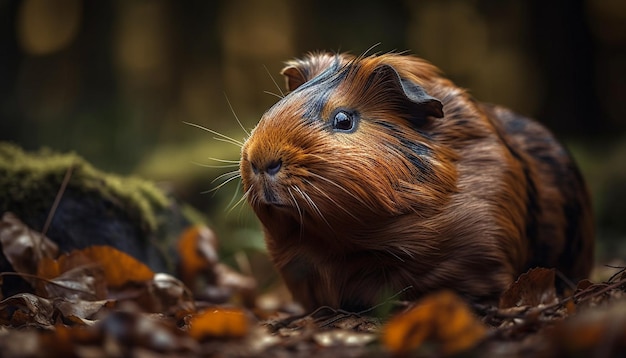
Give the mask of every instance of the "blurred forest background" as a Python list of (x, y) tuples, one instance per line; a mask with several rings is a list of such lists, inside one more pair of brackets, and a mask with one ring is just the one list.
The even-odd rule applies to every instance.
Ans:
[(626, 258), (626, 129), (626, 0), (424, 0), (346, 1), (324, 0), (235, 0), (223, 1), (129, 0), (107, 1), (62, 0), (0, 0), (0, 140), (12, 141), (31, 151), (45, 146), (61, 151), (74, 151), (102, 169), (124, 174), (135, 174), (164, 183), (210, 218), (225, 241), (259, 247), (256, 222), (245, 205), (227, 210), (239, 183), (228, 184), (214, 195), (201, 193), (218, 185), (210, 182), (228, 169), (206, 168), (193, 163), (216, 165), (209, 157), (238, 160), (239, 148), (213, 139), (211, 134), (181, 123), (190, 121), (241, 139), (246, 136), (237, 124), (228, 101), (246, 128), (252, 128), (265, 110), (277, 100), (265, 91), (278, 93), (275, 83), (284, 84), (279, 72), (284, 61), (314, 50), (346, 51), (358, 55), (377, 43), (374, 52), (409, 51), (438, 65), (456, 84), (469, 89), (481, 101), (498, 103), (540, 120), (564, 140), (577, 158), (593, 192), (601, 252), (610, 252), (610, 258)]

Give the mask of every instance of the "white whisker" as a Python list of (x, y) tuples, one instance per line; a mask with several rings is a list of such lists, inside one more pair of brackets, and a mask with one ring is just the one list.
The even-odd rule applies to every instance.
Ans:
[(231, 103), (226, 94), (225, 92), (224, 94), (225, 98), (230, 109), (232, 113), (240, 127), (249, 138), (250, 134), (245, 128), (234, 110)]
[(375, 48), (381, 45), (381, 42), (377, 42), (379, 43), (376, 43), (370, 47), (360, 56), (358, 57), (362, 58), (365, 58), (368, 54), (371, 51)]
[(239, 164), (235, 164), (219, 165), (211, 165), (193, 161), (191, 163), (197, 166), (208, 168), (215, 168), (219, 169), (228, 168), (234, 168), (239, 167)]
[[(302, 234), (303, 222), (303, 214), (298, 202), (294, 196), (292, 191), (290, 187), (287, 188), (289, 195), (290, 195), (295, 206), (298, 212), (300, 221), (300, 228)], [(296, 186), (292, 188), (295, 190), (297, 190)]]
[[(253, 190), (253, 186), (251, 186), (241, 197), (227, 212), (227, 214), (229, 214), (247, 198), (252, 190)], [(238, 193), (238, 190), (237, 191)]]
[(355, 219), (355, 220), (360, 221), (360, 219), (352, 214), (351, 212), (338, 203), (322, 190), (308, 180), (304, 179), (307, 183), (308, 184), (319, 192), (335, 205), (337, 207)]
[(197, 124), (189, 122), (183, 121), (184, 124), (206, 131), (215, 135), (219, 137), (214, 139), (219, 140), (221, 140), (228, 143), (235, 145), (239, 147), (243, 147), (243, 142), (237, 140), (218, 132)]
[(275, 80), (271, 73), (265, 65), (263, 67), (278, 90), (280, 94), (279, 98), (281, 98), (281, 99), (285, 97), (285, 95), (281, 88)]
[(218, 137), (213, 137), (214, 140), (220, 141), (231, 144), (236, 145), (239, 147), (241, 147), (244, 145), (240, 142), (236, 142), (232, 140), (228, 139), (226, 139)]
[(278, 98), (279, 99), (283, 99), (284, 97), (280, 95), (270, 91), (263, 91), (264, 93)]
[(208, 159), (219, 162), (226, 163), (239, 164), (240, 162), (240, 160), (228, 160), (211, 157), (208, 157)]
[(214, 183), (219, 180), (225, 177), (233, 176), (235, 177), (240, 176), (239, 170), (235, 170), (233, 171), (227, 172), (220, 175), (211, 181), (211, 183)]
[(216, 187), (209, 190), (208, 190), (201, 192), (201, 194), (205, 194), (217, 191), (230, 182), (239, 178), (240, 178), (240, 175), (233, 175), (233, 176), (227, 179)]
[(226, 208), (232, 207), (230, 206), (235, 202), (236, 198), (239, 193), (240, 187), (240, 185), (237, 185), (236, 190), (235, 190), (233, 195), (230, 201), (227, 205)]
[(414, 254), (410, 251), (404, 247), (402, 246), (399, 247), (402, 252), (409, 257), (412, 258), (414, 257)]
[(330, 229), (334, 231), (333, 227), (332, 227), (323, 214), (319, 208), (308, 194), (307, 194), (302, 190), (296, 186), (293, 186), (294, 190), (296, 190), (305, 200), (309, 205), (326, 224)]
[(365, 206), (367, 206), (367, 204), (360, 198), (353, 193), (352, 193), (345, 188), (334, 182), (318, 174), (311, 172), (310, 175), (314, 176), (329, 183), (329, 184), (333, 185), (352, 197), (358, 201)]
[(405, 261), (392, 251), (388, 249), (384, 250), (389, 254), (396, 258), (397, 259), (402, 262), (403, 262)]

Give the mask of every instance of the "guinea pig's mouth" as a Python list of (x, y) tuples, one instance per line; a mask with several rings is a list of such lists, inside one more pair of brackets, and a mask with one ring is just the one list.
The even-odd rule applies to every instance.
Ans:
[(288, 213), (286, 212), (290, 213), (294, 210), (292, 205), (289, 204), (291, 203), (286, 203), (279, 201), (271, 201), (263, 200), (263, 199), (258, 202), (257, 206), (260, 208), (266, 208), (261, 210), (274, 209), (283, 212)]
[(259, 202), (264, 205), (279, 208), (287, 208), (291, 207), (289, 200), (284, 200), (277, 190), (271, 185), (266, 184), (259, 190), (258, 194)]
[(266, 203), (274, 205), (278, 205), (281, 204), (274, 190), (267, 188), (263, 191), (263, 196)]
[(251, 177), (248, 183), (251, 187), (251, 191), (248, 200), (252, 207), (260, 209), (274, 208), (289, 211), (297, 210), (298, 204), (291, 189), (283, 184), (279, 178), (269, 178), (263, 175), (257, 175), (252, 177)]

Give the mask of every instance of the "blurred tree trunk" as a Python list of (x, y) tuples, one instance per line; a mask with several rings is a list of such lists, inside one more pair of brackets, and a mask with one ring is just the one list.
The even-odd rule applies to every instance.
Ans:
[(375, 1), (351, 0), (345, 1), (323, 0), (305, 0), (294, 2), (294, 15), (297, 24), (295, 28), (297, 49), (298, 54), (316, 50), (348, 52), (358, 55), (375, 45), (373, 52), (404, 51), (406, 46), (406, 29), (410, 21), (407, 2), (402, 0)]
[(541, 102), (538, 116), (559, 134), (579, 134), (588, 135), (606, 132), (608, 128), (607, 114), (600, 105), (597, 84), (595, 80), (596, 69), (595, 54), (596, 47), (591, 34), (586, 8), (588, 2), (581, 0), (558, 0), (552, 1), (533, 0), (528, 1), (530, 12), (532, 53), (537, 63), (546, 87)]

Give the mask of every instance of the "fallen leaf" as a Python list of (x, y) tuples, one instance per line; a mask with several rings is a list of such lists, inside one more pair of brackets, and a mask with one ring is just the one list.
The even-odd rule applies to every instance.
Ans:
[(551, 304), (557, 302), (557, 298), (555, 286), (555, 274), (554, 269), (538, 268), (534, 268), (523, 274), (501, 295), (499, 307), (502, 309), (506, 308), (526, 306), (534, 306)]
[[(256, 283), (255, 279), (237, 272), (219, 261), (218, 250), (218, 238), (207, 226), (198, 225), (185, 230), (178, 240), (177, 245), (179, 256), (178, 272), (182, 282), (200, 299), (219, 304), (228, 302), (236, 293), (247, 307), (253, 307), (256, 294)], [(204, 283), (201, 288), (198, 283)]]
[(120, 287), (129, 282), (134, 282), (150, 280), (154, 277), (153, 271), (144, 264), (131, 256), (121, 251), (109, 246), (91, 246), (79, 251), (88, 257), (92, 260), (99, 263), (104, 269), (105, 279), (109, 287)]
[(350, 330), (340, 329), (334, 329), (332, 330), (319, 332), (314, 334), (313, 337), (316, 343), (323, 347), (340, 346), (364, 346), (372, 342), (376, 339), (376, 335), (371, 333), (367, 333), (355, 332)]
[(584, 279), (580, 281), (579, 281), (576, 288), (575, 293), (580, 292), (585, 290), (589, 288), (590, 287), (599, 285), (606, 286), (606, 284), (597, 284), (593, 282), (588, 279)]
[(36, 266), (36, 273), (38, 277), (45, 279), (51, 279), (59, 276), (63, 271), (59, 265), (59, 261), (54, 258), (45, 257), (40, 260), (39, 261)]
[(548, 336), (552, 351), (548, 356), (576, 356), (615, 357), (622, 356), (626, 350), (626, 302), (622, 299), (608, 306), (589, 309), (557, 323), (553, 329), (548, 332)]
[[(122, 349), (142, 347), (157, 352), (174, 352), (178, 351), (183, 352), (195, 349), (197, 343), (185, 335), (183, 331), (164, 319), (162, 315), (147, 315), (135, 310), (121, 310), (114, 311), (102, 318), (93, 328), (99, 332), (101, 336), (110, 341), (118, 349)], [(128, 305), (124, 308), (128, 309)]]
[[(36, 274), (38, 262), (43, 258), (49, 258), (56, 257), (58, 253), (58, 246), (49, 239), (40, 233), (31, 229), (23, 223), (13, 213), (5, 212), (0, 221), (0, 243), (5, 256), (15, 271), (19, 273)], [(23, 277), (32, 284), (34, 283), (29, 277)]]
[(49, 300), (29, 293), (20, 293), (0, 301), (0, 323), (4, 325), (20, 326), (29, 325), (35, 325), (45, 327), (54, 325), (54, 306)]
[(43, 357), (41, 346), (39, 345), (41, 332), (33, 330), (13, 330), (6, 334), (2, 346), (2, 356), (7, 357)]
[(61, 297), (74, 300), (101, 300), (107, 297), (107, 289), (103, 270), (101, 266), (97, 264), (88, 264), (69, 269), (58, 276), (51, 279), (44, 280), (40, 280), (37, 286), (36, 292), (40, 295), (49, 298)]
[(249, 324), (248, 319), (242, 310), (233, 308), (212, 308), (191, 316), (189, 322), (189, 335), (197, 340), (202, 340), (208, 338), (240, 338), (246, 336), (249, 330)]
[(170, 275), (163, 273), (157, 273), (152, 280), (143, 282), (143, 286), (140, 288), (141, 292), (134, 300), (139, 303), (142, 309), (147, 312), (152, 312), (175, 316), (195, 311), (195, 305), (193, 295), (185, 285), (178, 279)]
[(38, 276), (48, 279), (52, 279), (66, 272), (82, 266), (90, 266), (96, 264), (102, 267), (105, 282), (109, 288), (115, 288), (120, 287), (130, 282), (138, 282), (150, 280), (154, 277), (154, 273), (144, 264), (129, 255), (110, 246), (93, 246), (80, 250), (75, 250), (67, 254), (64, 254), (55, 260), (47, 259), (41, 260), (37, 272)]
[(237, 293), (246, 307), (253, 307), (256, 296), (256, 289), (257, 285), (256, 280), (252, 277), (244, 275), (234, 270), (228, 266), (222, 263), (218, 263), (213, 267), (216, 280), (214, 287), (221, 288), (230, 293), (230, 296)]
[(421, 300), (409, 311), (394, 317), (383, 327), (382, 338), (383, 345), (394, 354), (403, 355), (416, 349), (427, 342), (432, 342), (443, 355), (450, 355), (469, 349), (477, 344), (485, 335), (487, 331), (486, 327), (475, 317), (470, 308), (459, 296), (450, 291), (442, 291), (426, 296)]
[(217, 249), (218, 241), (216, 235), (208, 227), (199, 225), (185, 230), (178, 240), (177, 245), (179, 256), (179, 276), (184, 284), (194, 292), (196, 289), (196, 283), (199, 275), (206, 275), (218, 261), (218, 256)]
[(37, 346), (39, 353), (38, 355), (42, 356), (44, 351), (46, 356), (55, 357), (70, 357), (75, 356), (74, 352), (75, 348), (73, 334), (75, 331), (73, 328), (59, 324), (55, 326), (55, 331), (48, 331), (40, 334)]
[(58, 299), (53, 302), (55, 307), (65, 318), (83, 324), (89, 324), (88, 320), (94, 319), (95, 316), (104, 308), (112, 308), (114, 302), (110, 300), (91, 301), (79, 300)]

